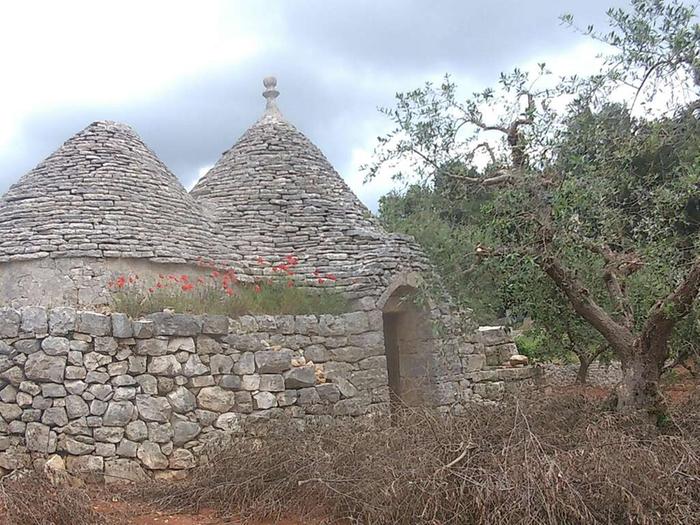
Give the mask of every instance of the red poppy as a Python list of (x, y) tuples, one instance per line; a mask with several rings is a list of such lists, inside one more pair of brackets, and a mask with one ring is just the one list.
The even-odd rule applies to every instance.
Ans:
[(330, 274), (326, 274), (326, 278), (334, 282), (338, 279), (337, 278), (334, 274), (328, 273)]
[(201, 277), (198, 277), (197, 282), (200, 284), (204, 284), (205, 281), (203, 277), (199, 276)]
[(219, 277), (220, 275), (220, 273), (216, 270), (215, 270), (211, 272), (211, 277), (215, 279)]
[(126, 282), (126, 278), (123, 276), (119, 276), (116, 281), (116, 286), (121, 289), (122, 288), (125, 286)]
[(255, 293), (259, 293), (261, 292), (261, 288), (259, 284), (255, 284), (254, 289)]
[(195, 286), (191, 283), (187, 283), (183, 285), (181, 287), (183, 291), (189, 291), (193, 289), (194, 287)]
[(185, 274), (183, 274), (180, 276), (180, 280), (185, 283), (187, 283), (189, 280), (189, 276)]
[(152, 287), (150, 287), (149, 289), (148, 287), (148, 292), (151, 293), (152, 293), (156, 290)]
[(225, 292), (228, 296), (232, 296), (234, 294), (234, 290), (230, 288), (227, 288), (225, 291)]
[(163, 285), (160, 281), (156, 283), (156, 288), (161, 289), (159, 288), (163, 288)]
[(317, 280), (319, 284), (323, 284), (324, 282), (324, 278), (319, 276)]
[(290, 288), (294, 287), (294, 281), (292, 280), (288, 280), (287, 283), (287, 288)]

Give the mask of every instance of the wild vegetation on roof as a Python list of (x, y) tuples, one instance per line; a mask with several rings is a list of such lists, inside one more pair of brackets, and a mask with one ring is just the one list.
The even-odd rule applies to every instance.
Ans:
[(234, 270), (208, 265), (209, 273), (205, 275), (175, 274), (161, 274), (152, 282), (146, 281), (135, 274), (119, 276), (109, 283), (112, 311), (125, 313), (133, 318), (168, 309), (178, 313), (227, 315), (233, 317), (248, 314), (337, 314), (349, 311), (349, 302), (334, 286), (337, 279), (334, 274), (316, 271), (310, 276), (304, 276), (297, 273), (298, 258), (288, 254), (280, 263), (270, 265), (261, 256), (258, 260), (258, 267), (269, 270), (267, 277), (258, 277), (251, 281), (241, 281)]

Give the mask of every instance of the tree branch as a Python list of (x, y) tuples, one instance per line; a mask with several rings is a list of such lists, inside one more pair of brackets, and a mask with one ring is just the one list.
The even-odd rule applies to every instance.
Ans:
[[(666, 343), (676, 323), (690, 313), (694, 302), (700, 292), (700, 257), (696, 257), (688, 273), (676, 289), (664, 298), (656, 302), (650, 310), (642, 330), (641, 339), (649, 343), (655, 341), (662, 341), (664, 345), (650, 344), (649, 348), (666, 349)], [(665, 359), (665, 355), (656, 355), (657, 359), (661, 360)]]
[(634, 340), (634, 335), (628, 328), (618, 323), (591, 297), (589, 292), (575, 275), (562, 265), (560, 261), (550, 255), (538, 259), (537, 263), (569, 300), (574, 310), (591, 324), (610, 344), (619, 355), (627, 355), (633, 346)]

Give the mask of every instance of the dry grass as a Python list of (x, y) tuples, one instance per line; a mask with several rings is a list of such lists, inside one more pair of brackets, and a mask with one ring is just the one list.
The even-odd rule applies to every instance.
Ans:
[(462, 416), (444, 418), (428, 412), (409, 412), (396, 426), (379, 430), (351, 422), (332, 427), (298, 429), (291, 424), (261, 440), (238, 440), (215, 451), (209, 465), (197, 468), (189, 480), (180, 484), (154, 484), (137, 488), (136, 497), (168, 509), (195, 510), (201, 507), (214, 508), (224, 515), (237, 515), (249, 520), (278, 519), (290, 513), (326, 517), (328, 523), (395, 524), (582, 524), (601, 523), (684, 524), (700, 522), (700, 431), (697, 403), (676, 408), (676, 417), (663, 432), (636, 419), (607, 412), (602, 405), (575, 394), (514, 403), (499, 407), (473, 406)]

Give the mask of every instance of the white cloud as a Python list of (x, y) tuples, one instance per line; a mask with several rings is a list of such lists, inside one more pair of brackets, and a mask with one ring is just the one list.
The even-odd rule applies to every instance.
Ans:
[(177, 79), (216, 67), (231, 66), (259, 52), (264, 43), (246, 27), (242, 4), (222, 2), (143, 1), (99, 2), (81, 0), (70, 2), (3, 2), (0, 7), (0, 69), (5, 75), (0, 87), (0, 151), (7, 146), (28, 114), (63, 107), (94, 104), (111, 105), (125, 101), (153, 96), (168, 89)]

